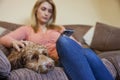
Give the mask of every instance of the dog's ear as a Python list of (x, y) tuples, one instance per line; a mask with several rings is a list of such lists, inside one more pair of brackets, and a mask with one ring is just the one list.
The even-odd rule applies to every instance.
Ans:
[[(8, 58), (11, 64), (12, 71), (13, 69), (17, 69), (23, 67), (21, 63), (20, 55), (18, 54), (14, 55), (16, 54), (9, 56)], [(17, 55), (18, 55), (18, 56), (17, 57)]]
[(24, 64), (25, 65), (27, 61), (27, 57), (24, 55), (22, 55), (20, 60), (21, 66), (22, 64), (24, 68)]

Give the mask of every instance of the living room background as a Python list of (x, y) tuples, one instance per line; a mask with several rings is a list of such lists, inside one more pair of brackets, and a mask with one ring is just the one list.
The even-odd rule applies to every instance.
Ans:
[[(97, 21), (109, 24), (120, 27), (120, 0), (54, 0), (56, 4), (57, 8), (57, 16), (56, 23), (59, 24), (83, 24), (94, 25)], [(23, 24), (27, 24), (29, 23), (29, 19), (31, 12), (33, 6), (36, 0), (0, 0), (0, 20), (5, 21)]]

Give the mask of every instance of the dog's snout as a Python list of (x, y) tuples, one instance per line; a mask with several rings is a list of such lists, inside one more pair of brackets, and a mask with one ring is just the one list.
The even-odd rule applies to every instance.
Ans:
[(46, 67), (50, 69), (54, 67), (52, 63), (48, 63), (47, 65), (46, 63)]

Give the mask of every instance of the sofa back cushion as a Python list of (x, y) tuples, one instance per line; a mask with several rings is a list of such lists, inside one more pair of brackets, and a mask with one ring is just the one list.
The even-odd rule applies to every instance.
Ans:
[(66, 29), (74, 29), (75, 31), (73, 34), (73, 36), (76, 40), (80, 42), (84, 45), (85, 43), (83, 39), (84, 34), (93, 26), (89, 25), (64, 25)]
[[(75, 25), (71, 24), (73, 25), (62, 25), (66, 28), (74, 29), (75, 31), (75, 33), (73, 35), (79, 42), (83, 36), (92, 26), (90, 25), (83, 25), (77, 24), (79, 25)], [(23, 25), (24, 24), (18, 24), (10, 22), (2, 21), (0, 21), (0, 26), (7, 29), (11, 31), (14, 30), (19, 27)]]
[(90, 47), (94, 49), (96, 49), (102, 51), (118, 50), (120, 49), (120, 28), (119, 28), (109, 25), (98, 22), (97, 21), (95, 28), (95, 30), (91, 45)]
[(13, 30), (14, 30), (20, 26), (22, 26), (22, 24), (16, 24), (11, 22), (1, 21), (0, 22), (0, 26), (7, 29), (12, 31)]

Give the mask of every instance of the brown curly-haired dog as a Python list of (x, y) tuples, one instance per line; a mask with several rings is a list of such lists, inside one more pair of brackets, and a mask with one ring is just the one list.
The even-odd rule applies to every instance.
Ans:
[(12, 69), (25, 68), (31, 69), (39, 73), (45, 73), (53, 69), (55, 65), (54, 64), (54, 60), (52, 59), (48, 56), (48, 52), (46, 48), (42, 45), (36, 44), (32, 42), (28, 42), (30, 43), (24, 48), (21, 48), (20, 52), (16, 51), (15, 49), (11, 51), (11, 53), (8, 57), (9, 60), (11, 64), (12, 68)]

